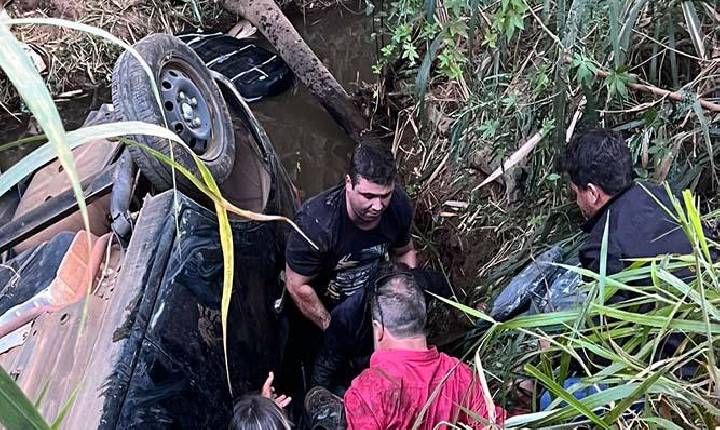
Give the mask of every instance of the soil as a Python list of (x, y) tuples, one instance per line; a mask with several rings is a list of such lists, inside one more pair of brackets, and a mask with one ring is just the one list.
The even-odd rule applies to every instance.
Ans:
[[(212, 22), (213, 27), (224, 31), (230, 28), (237, 20), (222, 9), (218, 2), (203, 0), (196, 1), (203, 21), (198, 21), (189, 2), (182, 3), (163, 1), (149, 3), (135, 0), (123, 0), (112, 2), (97, 0), (22, 0), (11, 2), (6, 8), (10, 18), (55, 18), (75, 21), (105, 30), (131, 44), (148, 34), (156, 32), (167, 32), (176, 33)], [(95, 88), (109, 83), (113, 64), (122, 49), (96, 36), (91, 37), (84, 33), (49, 25), (15, 25), (12, 29), (17, 38), (38, 54), (44, 64), (44, 69), (41, 73), (46, 80), (54, 96), (70, 90)], [(1, 75), (0, 103), (13, 110), (19, 105), (13, 86), (8, 85), (5, 76)]]

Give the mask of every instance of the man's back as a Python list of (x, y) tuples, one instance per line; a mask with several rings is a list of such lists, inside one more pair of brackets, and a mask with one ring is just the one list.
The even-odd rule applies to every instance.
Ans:
[[(469, 368), (458, 360), (438, 352), (434, 347), (426, 351), (394, 350), (384, 350), (376, 352), (371, 359), (370, 368), (363, 371), (359, 377), (355, 379), (345, 396), (345, 408), (349, 429), (411, 429), (416, 421), (421, 419), (420, 429), (433, 429), (438, 423), (445, 422), (450, 423), (461, 422), (480, 427), (482, 423), (477, 423), (468, 417), (462, 408), (466, 408), (482, 418), (488, 418), (488, 413), (480, 383)], [(504, 420), (505, 412), (497, 407), (496, 414), (499, 423)]]
[(653, 257), (662, 254), (687, 254), (692, 252), (690, 244), (681, 228), (665, 211), (660, 204), (669, 210), (674, 211), (665, 190), (660, 186), (653, 184), (636, 184), (612, 199), (607, 206), (592, 219), (587, 222), (583, 228), (589, 235), (581, 249), (579, 257), (583, 267), (599, 273), (602, 237), (606, 220), (609, 213), (608, 240), (607, 274), (613, 274), (621, 271), (632, 262), (626, 259)]

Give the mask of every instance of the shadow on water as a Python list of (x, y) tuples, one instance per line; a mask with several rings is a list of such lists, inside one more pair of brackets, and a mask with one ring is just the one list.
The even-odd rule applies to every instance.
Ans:
[[(353, 146), (353, 142), (302, 84), (297, 79), (294, 87), (283, 94), (251, 104), (251, 108), (264, 126), (284, 165), (305, 197), (309, 197), (341, 181)], [(375, 46), (369, 37), (372, 30), (372, 18), (344, 7), (337, 7), (288, 17), (308, 44), (348, 92), (352, 92), (359, 82), (374, 80), (370, 69), (376, 58)], [(96, 97), (86, 96), (58, 103), (65, 128), (71, 130), (81, 126), (87, 114), (111, 99), (110, 88), (101, 88)], [(28, 115), (20, 114), (17, 119), (5, 114), (0, 116), (0, 144), (41, 133)], [(3, 151), (0, 157), (0, 171), (4, 171), (36, 147), (26, 145)]]

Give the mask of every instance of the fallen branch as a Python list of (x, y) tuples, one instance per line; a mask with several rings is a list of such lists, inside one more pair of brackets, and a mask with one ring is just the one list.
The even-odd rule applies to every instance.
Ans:
[[(686, 100), (686, 95), (680, 92), (667, 90), (646, 84), (630, 83), (629, 82), (628, 87), (636, 91), (653, 93), (662, 97), (665, 97), (671, 100), (680, 102)], [(714, 103), (698, 98), (700, 105), (705, 109), (712, 112), (720, 112), (720, 104)], [(596, 76), (603, 78), (607, 77), (609, 73), (598, 69)]]
[(330, 114), (337, 123), (357, 142), (362, 135), (369, 127), (369, 123), (344, 89), (337, 81), (326, 67), (308, 46), (303, 39), (273, 0), (224, 0), (223, 7), (227, 10), (243, 17), (256, 26), (272, 45), (294, 73)]

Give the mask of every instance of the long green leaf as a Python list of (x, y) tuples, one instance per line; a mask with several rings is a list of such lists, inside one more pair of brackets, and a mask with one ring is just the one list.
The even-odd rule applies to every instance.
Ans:
[(609, 307), (594, 304), (592, 307), (595, 313), (603, 315), (608, 317), (630, 322), (640, 325), (657, 328), (664, 328), (666, 325), (671, 328), (688, 332), (706, 334), (708, 329), (713, 333), (720, 333), (720, 324), (711, 324), (708, 328), (703, 322), (683, 319), (675, 319), (652, 315), (641, 314), (623, 311)]
[(609, 426), (591, 410), (587, 408), (584, 404), (569, 393), (561, 386), (534, 366), (528, 364), (524, 367), (528, 373), (536, 378), (547, 387), (552, 394), (563, 399), (572, 407), (580, 412), (597, 425), (605, 429), (609, 429)]
[(81, 385), (78, 383), (68, 399), (61, 409), (56, 418), (54, 422), (50, 426), (51, 430), (58, 430), (66, 416), (71, 409), (77, 397)]
[(701, 59), (706, 59), (704, 44), (703, 45), (704, 37), (702, 30), (702, 25), (698, 17), (696, 8), (692, 1), (682, 1), (682, 9), (686, 24), (687, 24), (689, 34), (696, 52)]
[(633, 403), (645, 395), (645, 394), (654, 383), (665, 373), (661, 371), (657, 371), (635, 388), (629, 395), (624, 398), (609, 412), (604, 416), (604, 420), (608, 425), (612, 425)]
[[(233, 237), (227, 212), (218, 199), (214, 199), (214, 205), (218, 218), (219, 232), (223, 254), (223, 287), (221, 301), (221, 313), (223, 336), (223, 345), (225, 360), (225, 366), (228, 385), (231, 395), (232, 393), (232, 388), (229, 370), (229, 362), (227, 352), (227, 322), (231, 297), (233, 289), (234, 263), (234, 256)], [(219, 188), (213, 178), (211, 173), (202, 160), (193, 153), (193, 157), (197, 166), (206, 185), (217, 197), (221, 195)]]
[(0, 22), (0, 66), (29, 108), (47, 137), (71, 183), (73, 192), (78, 203), (79, 208), (85, 227), (89, 231), (89, 218), (84, 198), (72, 153), (66, 143), (65, 130), (54, 102), (42, 78), (16, 38), (10, 31), (5, 23)]
[(0, 368), (0, 422), (9, 430), (24, 430), (35, 429), (50, 430), (49, 426), (35, 408), (32, 403), (23, 393), (14, 381), (1, 366)]
[[(65, 135), (66, 146), (70, 150), (89, 142), (102, 139), (109, 139), (129, 135), (150, 135), (183, 143), (172, 131), (157, 125), (136, 121), (125, 122), (109, 123), (80, 128), (69, 132)], [(52, 144), (48, 143), (43, 145), (24, 157), (0, 176), (0, 195), (4, 195), (8, 190), (29, 174), (51, 161), (56, 157)]]

